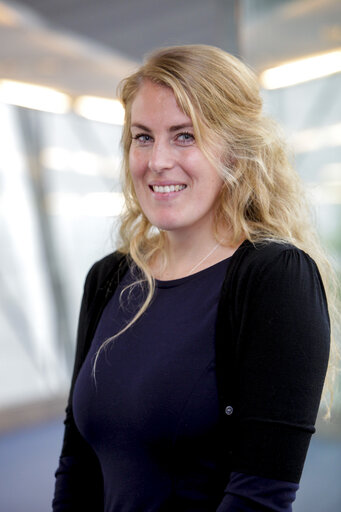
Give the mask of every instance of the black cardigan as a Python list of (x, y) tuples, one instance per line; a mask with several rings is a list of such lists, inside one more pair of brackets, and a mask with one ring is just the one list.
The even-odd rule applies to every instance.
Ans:
[[(315, 263), (306, 253), (290, 245), (274, 242), (252, 244), (246, 240), (232, 256), (223, 284), (218, 310), (216, 329), (216, 353), (218, 389), (221, 407), (221, 423), (225, 433), (225, 445), (221, 447), (225, 456), (227, 472), (234, 471), (286, 481), (299, 482), (307, 450), (317, 414), (328, 361), (330, 336), (327, 303), (322, 282)], [(102, 312), (128, 267), (130, 258), (116, 252), (95, 263), (86, 278), (78, 328), (76, 356), (69, 400), (66, 412), (64, 441), (56, 481), (54, 510), (97, 510), (103, 504), (101, 473), (97, 457), (78, 431), (72, 415), (72, 392), (77, 375), (89, 349), (96, 328)], [(59, 509), (61, 494), (65, 505)]]

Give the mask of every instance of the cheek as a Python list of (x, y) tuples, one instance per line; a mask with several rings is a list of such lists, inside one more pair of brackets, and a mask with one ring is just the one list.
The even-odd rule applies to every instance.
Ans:
[(141, 179), (143, 175), (146, 168), (146, 159), (137, 151), (133, 149), (132, 148), (129, 154), (129, 167), (132, 178), (132, 179), (136, 184), (136, 180)]
[(216, 202), (220, 195), (223, 187), (223, 183), (224, 183), (222, 179), (219, 175), (217, 175), (216, 171), (213, 171), (211, 175), (206, 184), (206, 194), (207, 200), (213, 203), (213, 204)]
[(219, 192), (223, 186), (223, 180), (220, 176), (216, 175), (213, 177), (212, 178), (212, 188), (217, 192)]
[(129, 167), (132, 177), (135, 172), (136, 162), (136, 157), (133, 150), (131, 149), (130, 148), (129, 157), (129, 161), (128, 159), (129, 165)]

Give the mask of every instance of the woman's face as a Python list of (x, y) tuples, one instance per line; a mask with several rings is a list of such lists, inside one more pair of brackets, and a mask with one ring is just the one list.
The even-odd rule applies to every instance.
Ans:
[(129, 166), (136, 194), (141, 207), (149, 222), (163, 230), (192, 235), (196, 229), (203, 234), (203, 230), (212, 231), (215, 204), (223, 183), (215, 168), (209, 162), (196, 143), (191, 119), (180, 109), (171, 89), (146, 80), (142, 84), (132, 104), (131, 115), (131, 130), (132, 140), (129, 156)]

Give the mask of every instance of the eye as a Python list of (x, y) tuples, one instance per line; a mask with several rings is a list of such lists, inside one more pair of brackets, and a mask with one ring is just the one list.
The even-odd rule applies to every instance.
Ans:
[(194, 143), (195, 139), (194, 135), (192, 133), (188, 132), (182, 132), (176, 135), (176, 141), (182, 144), (183, 145), (190, 145)]
[(152, 137), (150, 135), (143, 133), (139, 133), (133, 136), (132, 135), (132, 140), (137, 142), (137, 143), (142, 145), (147, 144), (152, 141)]

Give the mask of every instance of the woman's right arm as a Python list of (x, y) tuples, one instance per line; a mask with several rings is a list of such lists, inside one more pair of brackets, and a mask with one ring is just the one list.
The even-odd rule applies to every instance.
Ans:
[(86, 346), (86, 335), (89, 325), (89, 316), (90, 296), (94, 296), (96, 285), (92, 267), (85, 282), (84, 290), (78, 324), (76, 353), (71, 388), (66, 413), (63, 445), (58, 468), (55, 474), (56, 478), (54, 496), (52, 504), (53, 512), (99, 511), (103, 509), (102, 474), (98, 460), (94, 452), (81, 435), (75, 423), (72, 408), (72, 396), (74, 384), (89, 347)]
[[(55, 475), (56, 476), (55, 491), (52, 506), (53, 512), (99, 511), (103, 509), (103, 486), (101, 470), (97, 457), (88, 444), (81, 438), (76, 426), (72, 427), (70, 423), (65, 429), (65, 435), (72, 435), (74, 446), (69, 453), (62, 453), (59, 460), (59, 465)], [(70, 412), (66, 415), (70, 417)]]

